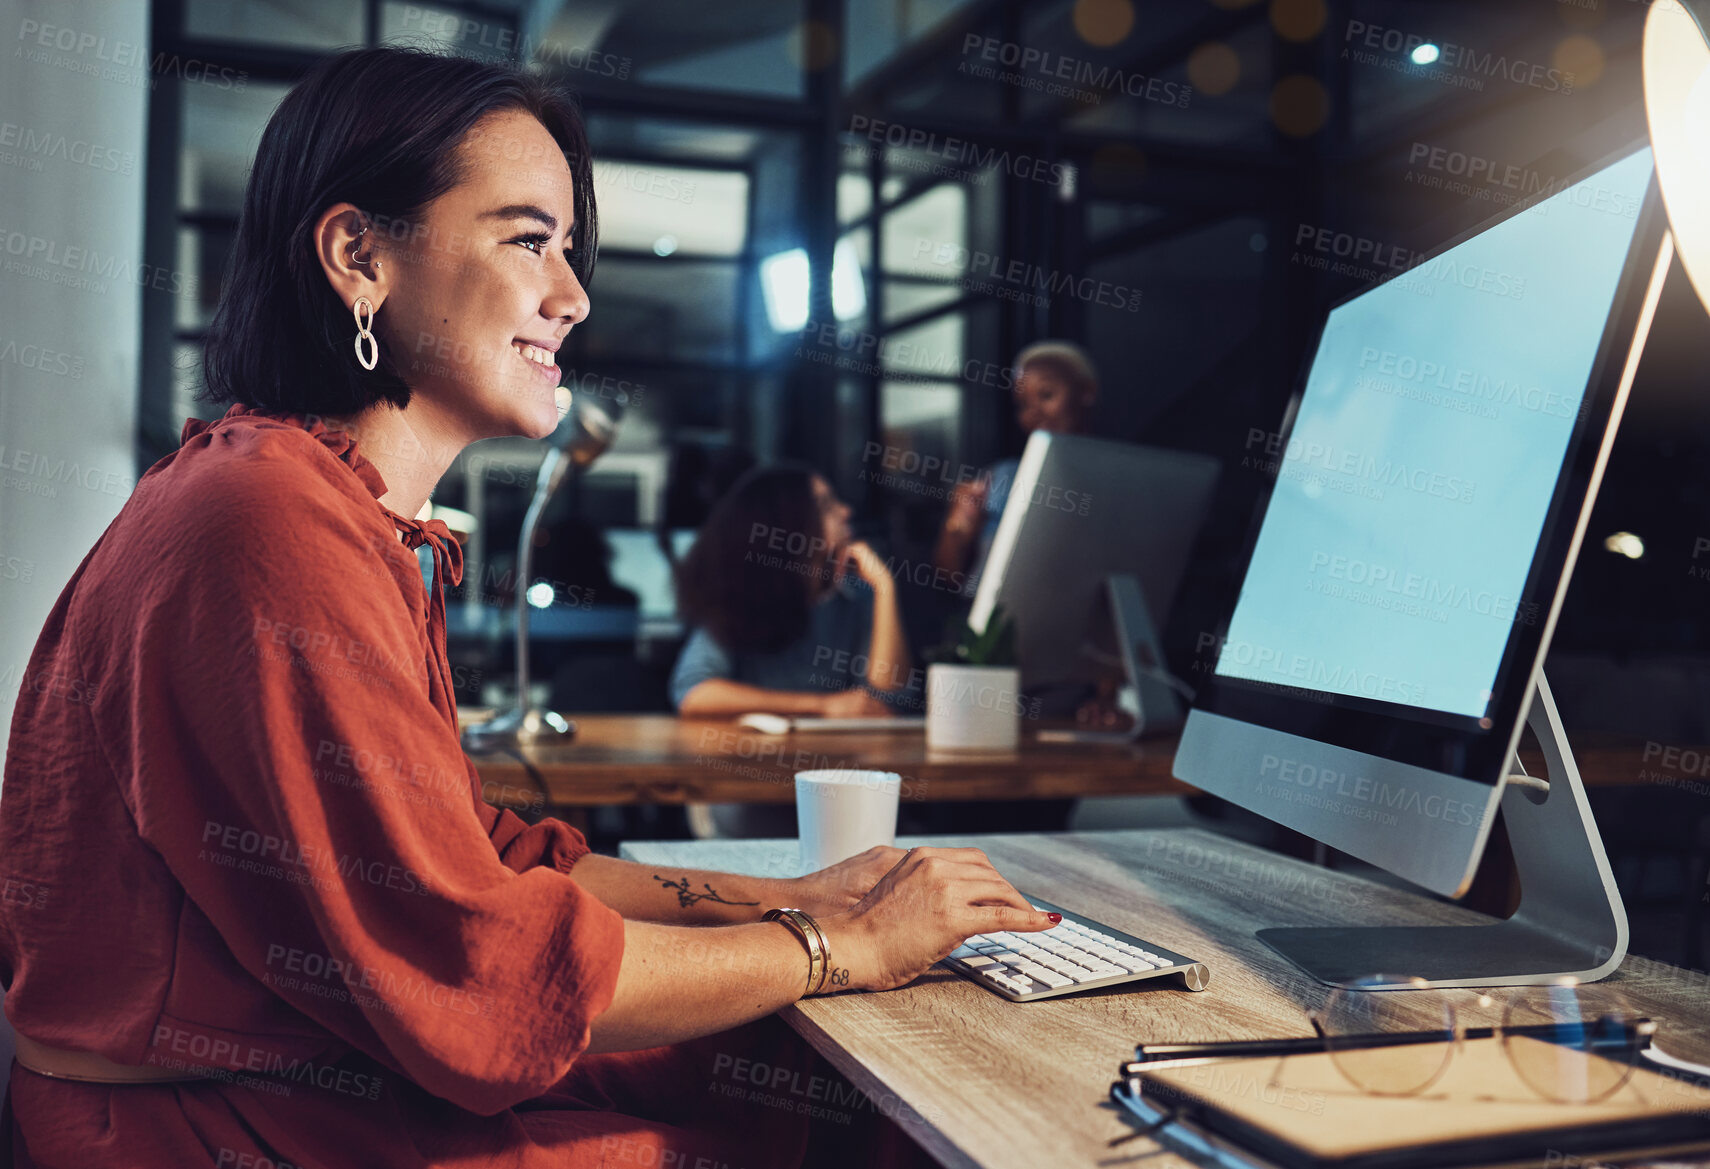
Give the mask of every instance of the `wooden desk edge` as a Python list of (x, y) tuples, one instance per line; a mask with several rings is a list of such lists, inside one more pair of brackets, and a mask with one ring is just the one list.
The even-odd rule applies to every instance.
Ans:
[[(779, 1017), (819, 1054), (829, 1062), (873, 1103), (875, 1111), (889, 1119), (945, 1169), (983, 1169), (979, 1162), (966, 1152), (914, 1105), (904, 1102), (899, 1095), (802, 1009), (799, 1003), (778, 1011)], [(887, 1096), (909, 1111), (912, 1120), (895, 1116), (896, 1109), (886, 1112), (880, 1101)]]

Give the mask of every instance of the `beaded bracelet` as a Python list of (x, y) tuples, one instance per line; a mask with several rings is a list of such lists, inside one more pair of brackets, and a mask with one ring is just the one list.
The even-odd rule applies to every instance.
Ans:
[(800, 910), (792, 908), (774, 908), (764, 913), (762, 921), (778, 921), (796, 935), (808, 952), (809, 969), (803, 997), (815, 995), (824, 987), (831, 968), (829, 947), (825, 936), (812, 917)]

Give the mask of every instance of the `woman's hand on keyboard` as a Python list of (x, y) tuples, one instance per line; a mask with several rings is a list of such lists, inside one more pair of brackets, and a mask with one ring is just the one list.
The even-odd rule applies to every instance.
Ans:
[(787, 903), (817, 916), (826, 916), (849, 911), (905, 856), (904, 850), (892, 846), (878, 845), (836, 864), (791, 881), (793, 890)]
[(1034, 909), (997, 871), (979, 848), (911, 848), (850, 911), (821, 919), (830, 946), (833, 968), (826, 989), (886, 990), (907, 984), (974, 934), (1000, 931), (1035, 932), (1055, 925), (1054, 916)]

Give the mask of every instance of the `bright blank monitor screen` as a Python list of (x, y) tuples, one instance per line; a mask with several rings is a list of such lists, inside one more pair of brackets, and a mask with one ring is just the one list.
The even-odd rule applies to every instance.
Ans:
[(1324, 329), (1291, 432), (1249, 445), (1277, 463), (1275, 486), (1215, 670), (1221, 676), (1382, 701), (1477, 718), (1485, 715), (1513, 624), (1542, 619), (1520, 600), (1652, 175), (1649, 149), (1636, 153), (1333, 310)]

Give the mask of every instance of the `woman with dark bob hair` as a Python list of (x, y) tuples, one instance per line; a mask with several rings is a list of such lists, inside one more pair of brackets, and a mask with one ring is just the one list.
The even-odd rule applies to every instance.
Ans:
[[(555, 351), (586, 314), (596, 226), (590, 158), (577, 109), (536, 79), (490, 64), (386, 48), (336, 54), (292, 90), (267, 125), (247, 189), (230, 273), (207, 348), (207, 383), (224, 416), (187, 423), (180, 449), (153, 466), (60, 595), (36, 644), (11, 728), (0, 827), (7, 885), (45, 893), (0, 898), (0, 968), (19, 1055), (7, 1099), (13, 1163), (37, 1169), (179, 1169), (184, 1166), (361, 1166), (800, 1165), (810, 1136), (804, 1118), (716, 1090), (741, 1058), (801, 1069), (813, 1055), (769, 1015), (812, 992), (899, 987), (975, 932), (1049, 926), (974, 849), (880, 849), (793, 881), (651, 868), (591, 854), (580, 833), (553, 818), (531, 825), (482, 801), (478, 774), (460, 749), (445, 640), (443, 585), (460, 577), (461, 555), (442, 522), (421, 519), (437, 479), (467, 443), (496, 435), (546, 436), (557, 422)], [(426, 589), (412, 550), (428, 545), (435, 565)]]

